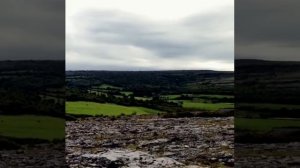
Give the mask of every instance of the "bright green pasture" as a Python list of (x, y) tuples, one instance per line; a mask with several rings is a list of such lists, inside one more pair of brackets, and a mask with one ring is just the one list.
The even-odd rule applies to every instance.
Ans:
[(152, 109), (142, 107), (126, 106), (119, 105), (106, 103), (101, 103), (89, 102), (79, 101), (77, 102), (66, 102), (66, 112), (70, 114), (74, 114), (91, 115), (97, 115), (116, 116), (121, 114), (130, 115), (136, 113), (137, 115), (148, 114), (155, 114), (160, 113), (160, 111)]
[(188, 108), (197, 110), (201, 110), (214, 111), (222, 109), (234, 108), (234, 104), (232, 103), (210, 103), (196, 102), (188, 100), (183, 100), (183, 108)]
[(261, 132), (271, 131), (273, 129), (271, 128), (282, 127), (300, 127), (300, 120), (298, 119), (257, 119), (239, 118), (235, 118), (235, 128), (239, 129), (256, 131)]
[(65, 124), (64, 119), (52, 117), (45, 116), (23, 115), (14, 116), (0, 115), (0, 136), (4, 136), (18, 138), (24, 138), (43, 139), (48, 140), (59, 139), (63, 139), (65, 135), (64, 133), (65, 131)]

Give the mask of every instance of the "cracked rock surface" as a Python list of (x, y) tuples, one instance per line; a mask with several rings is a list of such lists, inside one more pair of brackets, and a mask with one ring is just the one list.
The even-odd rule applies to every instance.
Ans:
[(300, 166), (300, 143), (298, 142), (295, 142), (291, 143), (281, 143), (259, 144), (236, 144), (235, 147), (236, 154), (235, 155), (236, 158), (235, 167), (242, 168), (251, 168), (262, 167), (275, 168), (280, 167), (299, 168)]
[(64, 144), (59, 144), (43, 143), (45, 144), (27, 145), (23, 145), (20, 149), (14, 150), (0, 150), (0, 168), (42, 168), (40, 167), (47, 168), (61, 168), (66, 167), (65, 162), (65, 155), (64, 148), (65, 148)]
[(122, 118), (114, 120), (106, 118), (88, 117), (90, 118), (79, 119), (75, 121), (68, 121), (66, 124), (66, 159), (68, 167), (147, 167), (151, 168), (162, 167), (196, 167), (232, 167), (234, 162), (234, 140), (233, 117), (213, 118), (177, 118), (139, 117)]

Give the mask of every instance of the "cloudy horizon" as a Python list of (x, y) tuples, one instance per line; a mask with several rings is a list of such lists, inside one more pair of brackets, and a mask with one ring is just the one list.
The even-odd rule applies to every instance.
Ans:
[(0, 60), (4, 61), (5, 60), (65, 60), (65, 2), (60, 0), (46, 0), (42, 1), (38, 0), (23, 1), (15, 0), (4, 0), (0, 2), (0, 21), (1, 25), (0, 30), (0, 54), (1, 52)]
[(235, 54), (235, 59), (254, 59), (278, 61), (300, 61), (298, 54), (300, 52), (299, 43), (299, 37), (300, 23), (296, 21), (300, 16), (299, 9), (300, 5), (300, 1), (294, 0), (288, 0), (284, 1), (280, 0), (267, 0), (263, 1), (259, 0), (240, 0), (235, 3)]
[(85, 3), (78, 0), (66, 0), (66, 64), (67, 70), (199, 70), (219, 70), (232, 71), (234, 67), (234, 1), (212, 0), (193, 0), (187, 1), (179, 0), (175, 1), (167, 0), (162, 2), (157, 0), (152, 1), (128, 0), (126, 2), (118, 0), (105, 1), (103, 0), (91, 0)]

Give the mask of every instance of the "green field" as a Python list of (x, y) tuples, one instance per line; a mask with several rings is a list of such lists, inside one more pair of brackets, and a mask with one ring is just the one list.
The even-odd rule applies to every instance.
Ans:
[(271, 128), (290, 127), (300, 127), (300, 120), (298, 119), (257, 119), (239, 118), (235, 118), (235, 128), (237, 129), (254, 131), (261, 132), (265, 132), (270, 131), (273, 129)]
[[(212, 98), (216, 98), (220, 99), (225, 98), (234, 98), (234, 96), (230, 95), (216, 95), (200, 94), (186, 94), (189, 95), (191, 97), (197, 98), (201, 97), (210, 99)], [(182, 96), (179, 94), (175, 94), (173, 95), (163, 95), (163, 97), (165, 97), (171, 100), (174, 99), (176, 99)]]
[(123, 88), (119, 87), (107, 84), (103, 84), (99, 86), (98, 87), (98, 88), (105, 89), (121, 89)]
[(175, 95), (163, 95), (163, 97), (165, 97), (170, 100), (173, 99), (179, 98), (181, 95), (177, 94)]
[(126, 91), (121, 91), (123, 92), (119, 92), (127, 96), (134, 94), (132, 93), (134, 92)]
[(145, 101), (148, 100), (152, 100), (152, 98), (150, 97), (135, 97), (136, 100), (141, 100)]
[(116, 116), (121, 114), (130, 115), (136, 113), (137, 115), (150, 114), (155, 114), (160, 113), (160, 111), (147, 108), (143, 107), (131, 107), (113, 104), (105, 103), (99, 103), (89, 102), (80, 101), (76, 102), (66, 102), (66, 112), (70, 114), (92, 115), (97, 115)]
[(198, 94), (200, 95), (195, 95), (195, 97), (200, 97), (215, 98), (220, 98), (218, 99), (227, 98), (234, 98), (234, 96), (230, 95), (212, 95), (202, 94)]
[(64, 133), (65, 131), (65, 123), (63, 119), (45, 116), (24, 115), (20, 116), (11, 116), (1, 115), (0, 118), (0, 135), (3, 136), (18, 138), (24, 138), (43, 139), (48, 140), (59, 139), (63, 139), (65, 135)]
[(189, 100), (184, 100), (182, 101), (183, 103), (183, 108), (185, 108), (199, 110), (216, 111), (222, 109), (234, 108), (234, 104), (232, 103), (210, 103), (196, 102)]
[(279, 104), (263, 103), (238, 103), (239, 107), (251, 107), (257, 109), (268, 109), (272, 110), (289, 109), (300, 109), (300, 105), (296, 105), (284, 104)]

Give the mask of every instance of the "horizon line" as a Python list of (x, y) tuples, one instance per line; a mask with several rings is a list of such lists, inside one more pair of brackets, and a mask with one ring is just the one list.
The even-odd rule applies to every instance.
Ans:
[(124, 71), (131, 72), (140, 72), (155, 71), (212, 71), (227, 72), (234, 72), (234, 70), (217, 70), (201, 69), (175, 69), (159, 70), (67, 70), (66, 68), (66, 71), (109, 71), (120, 72)]

